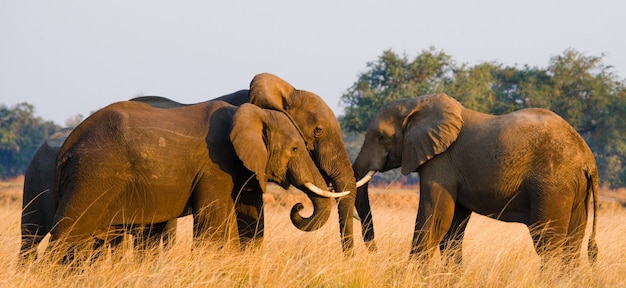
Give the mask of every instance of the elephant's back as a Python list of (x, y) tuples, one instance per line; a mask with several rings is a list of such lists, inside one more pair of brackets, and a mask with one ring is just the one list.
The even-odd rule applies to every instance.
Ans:
[(196, 137), (203, 138), (206, 134), (206, 129), (208, 129), (209, 117), (218, 110), (232, 105), (222, 102), (209, 102), (165, 108), (155, 107), (147, 103), (136, 101), (121, 101), (109, 105), (99, 110), (83, 121), (70, 135), (67, 142), (72, 143), (79, 141), (105, 141), (124, 142), (128, 136), (149, 134), (154, 135), (173, 133), (183, 138)]
[(592, 152), (580, 134), (565, 120), (557, 114), (547, 109), (535, 108), (528, 108), (511, 113), (514, 127), (518, 127), (518, 134), (529, 141), (533, 141), (539, 149), (549, 147), (553, 148), (563, 153), (562, 157), (574, 161), (578, 160), (585, 161), (591, 156), (593, 158)]
[[(508, 179), (507, 186), (516, 187), (528, 178), (537, 177), (542, 179), (549, 175), (558, 175), (564, 179), (566, 174), (575, 173), (585, 170), (592, 170), (595, 166), (593, 155), (583, 139), (567, 122), (553, 112), (543, 109), (524, 109), (515, 112), (498, 116), (482, 115), (474, 118), (465, 119), (462, 130), (457, 140), (450, 148), (453, 159), (458, 159), (460, 174), (467, 174), (469, 178), (484, 179), (497, 183), (497, 179)], [(506, 187), (497, 190), (512, 190)]]
[(130, 101), (135, 101), (145, 103), (153, 107), (160, 108), (167, 108), (165, 109), (181, 107), (189, 105), (190, 104), (185, 104), (172, 100), (171, 99), (159, 96), (139, 96), (141, 97), (136, 97), (129, 100)]
[[(110, 105), (98, 111), (83, 121), (70, 135), (59, 153), (58, 169), (63, 169), (62, 178), (86, 178), (95, 179), (94, 175), (101, 174), (105, 175), (113, 171), (123, 179), (130, 179), (139, 173), (141, 177), (160, 178), (168, 173), (174, 163), (181, 164), (180, 170), (192, 173), (199, 161), (176, 161), (180, 159), (202, 159), (207, 156), (206, 145), (210, 117), (221, 108), (229, 108), (229, 104), (219, 102), (195, 104), (178, 108), (164, 109), (156, 108), (144, 103), (132, 101), (122, 101)], [(69, 164), (68, 170), (63, 168)]]
[(236, 106), (240, 106), (245, 103), (249, 103), (249, 90), (243, 89), (245, 90), (240, 90), (230, 94), (225, 95), (215, 98), (209, 101), (223, 101), (231, 104)]

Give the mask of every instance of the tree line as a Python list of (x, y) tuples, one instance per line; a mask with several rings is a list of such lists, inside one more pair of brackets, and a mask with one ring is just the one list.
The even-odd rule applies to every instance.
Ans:
[[(626, 186), (626, 89), (625, 82), (612, 71), (612, 66), (603, 64), (603, 56), (588, 56), (571, 48), (550, 59), (547, 68), (527, 66), (508, 66), (495, 62), (485, 62), (472, 65), (465, 63), (457, 64), (452, 57), (443, 51), (430, 47), (411, 59), (406, 55), (400, 55), (391, 50), (384, 51), (377, 59), (366, 64), (367, 69), (358, 75), (357, 79), (341, 96), (341, 103), (345, 104), (344, 113), (338, 119), (344, 132), (346, 145), (351, 157), (355, 157), (363, 140), (363, 134), (372, 118), (385, 103), (393, 100), (443, 92), (453, 97), (468, 108), (490, 114), (502, 114), (529, 107), (539, 107), (554, 111), (571, 124), (585, 139), (594, 153), (599, 168), (601, 184), (614, 188)], [(22, 103), (10, 108), (0, 103), (0, 178), (13, 177), (24, 173), (32, 157), (45, 138), (62, 127), (34, 115), (34, 105)], [(397, 172), (379, 173), (375, 181), (386, 183), (417, 184), (418, 176), (403, 177)]]
[(44, 120), (40, 117), (34, 115), (34, 106), (27, 103), (20, 103), (11, 108), (3, 104), (0, 104), (0, 179), (4, 179), (24, 174), (32, 158), (39, 147), (48, 136), (61, 128), (53, 122)]
[[(623, 79), (619, 79), (610, 66), (603, 63), (603, 56), (589, 56), (572, 49), (565, 50), (562, 54), (550, 58), (548, 66), (544, 68), (527, 66), (508, 66), (495, 62), (485, 62), (474, 65), (456, 63), (449, 54), (431, 47), (413, 58), (387, 50), (374, 61), (367, 63), (367, 68), (341, 97), (341, 102), (346, 105), (344, 115), (339, 117), (340, 124), (346, 135), (348, 149), (354, 149), (354, 141), (362, 141), (362, 135), (372, 118), (385, 103), (394, 100), (436, 93), (444, 93), (456, 99), (467, 108), (486, 113), (498, 115), (529, 107), (545, 108), (554, 111), (571, 124), (583, 137), (594, 153), (599, 169), (601, 184), (613, 188), (626, 186), (626, 118), (626, 87)], [(379, 177), (380, 182), (398, 181), (400, 172), (391, 173)], [(400, 180), (409, 184), (415, 183), (418, 179), (414, 176)], [(358, 152), (357, 148), (350, 153), (351, 157)]]

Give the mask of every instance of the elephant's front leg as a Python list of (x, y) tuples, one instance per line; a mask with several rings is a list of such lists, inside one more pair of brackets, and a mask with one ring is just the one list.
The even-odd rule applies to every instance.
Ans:
[(439, 246), (441, 254), (449, 264), (451, 259), (454, 264), (460, 266), (462, 263), (462, 245), (464, 234), (466, 228), (471, 214), (470, 210), (460, 205), (456, 204), (454, 210), (454, 214), (451, 226), (440, 243)]
[(205, 193), (197, 193), (193, 197), (193, 213), (194, 225), (193, 229), (194, 241), (194, 245), (198, 245), (205, 241), (216, 243), (220, 246), (225, 247), (238, 247), (239, 243), (237, 242), (238, 236), (234, 205), (233, 201), (229, 193), (223, 193), (218, 189), (200, 189)]
[(410, 255), (412, 259), (430, 260), (433, 257), (437, 247), (449, 230), (453, 219), (455, 201), (449, 191), (437, 184), (431, 186), (423, 185), (420, 188), (420, 200)]
[(264, 224), (263, 195), (262, 190), (258, 187), (258, 183), (253, 184), (255, 185), (247, 186), (234, 196), (235, 206), (240, 243), (243, 249), (248, 248), (258, 248), (262, 243), (264, 231)]

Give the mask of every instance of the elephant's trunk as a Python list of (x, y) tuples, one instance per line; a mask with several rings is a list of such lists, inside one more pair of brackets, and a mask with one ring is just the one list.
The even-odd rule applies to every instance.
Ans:
[(310, 199), (313, 205), (313, 214), (306, 218), (301, 216), (300, 212), (304, 207), (302, 203), (297, 203), (292, 207), (290, 215), (291, 221), (294, 226), (300, 230), (305, 231), (314, 231), (322, 227), (328, 219), (330, 215), (332, 201), (331, 198), (322, 197), (314, 193), (309, 191), (303, 187), (298, 187), (300, 190), (305, 191), (307, 195)]
[(344, 177), (332, 182), (336, 190), (349, 190), (350, 194), (340, 198), (338, 205), (338, 212), (342, 247), (343, 251), (348, 254), (351, 254), (354, 246), (353, 233), (353, 219), (356, 195), (356, 181), (352, 175), (348, 175), (348, 177)]
[(370, 251), (374, 251), (377, 249), (374, 240), (374, 228), (368, 192), (369, 180), (373, 174), (366, 166), (361, 164), (362, 158), (358, 156), (354, 163), (353, 167), (356, 179), (361, 179), (360, 181), (361, 186), (357, 188), (356, 199), (355, 204), (357, 212), (361, 220), (362, 232), (363, 240)]
[(313, 151), (312, 155), (321, 171), (326, 181), (330, 182), (335, 191), (349, 191), (350, 193), (340, 198), (338, 205), (338, 211), (342, 248), (344, 253), (351, 256), (354, 244), (353, 235), (353, 219), (356, 194), (356, 183), (351, 163), (344, 145), (341, 141), (340, 143), (323, 143), (318, 146), (325, 148)]

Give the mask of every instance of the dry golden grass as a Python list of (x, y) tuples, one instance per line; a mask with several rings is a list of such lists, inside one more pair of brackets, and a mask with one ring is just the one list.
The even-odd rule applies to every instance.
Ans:
[[(618, 206), (600, 211), (597, 241), (600, 251), (597, 265), (593, 268), (586, 264), (564, 275), (551, 270), (542, 271), (526, 228), (520, 224), (504, 223), (474, 215), (469, 223), (464, 246), (464, 266), (457, 271), (446, 268), (434, 262), (427, 269), (429, 273), (423, 274), (419, 263), (407, 259), (417, 207), (417, 193), (410, 190), (388, 189), (372, 189), (371, 196), (379, 252), (370, 254), (365, 248), (357, 224), (355, 236), (356, 248), (354, 257), (344, 258), (340, 248), (336, 210), (323, 228), (314, 232), (301, 232), (294, 228), (288, 219), (289, 207), (303, 198), (302, 194), (274, 189), (266, 197), (267, 209), (265, 240), (261, 248), (253, 251), (221, 251), (209, 246), (191, 249), (191, 219), (180, 219), (178, 241), (171, 251), (147, 255), (141, 260), (128, 248), (118, 258), (108, 255), (91, 265), (81, 267), (82, 272), (70, 272), (67, 267), (41, 264), (19, 269), (16, 259), (19, 247), (20, 201), (6, 201), (0, 205), (0, 268), (0, 287), (259, 287), (524, 287), (626, 287), (626, 211)], [(20, 194), (21, 187), (5, 188), (3, 195)]]

